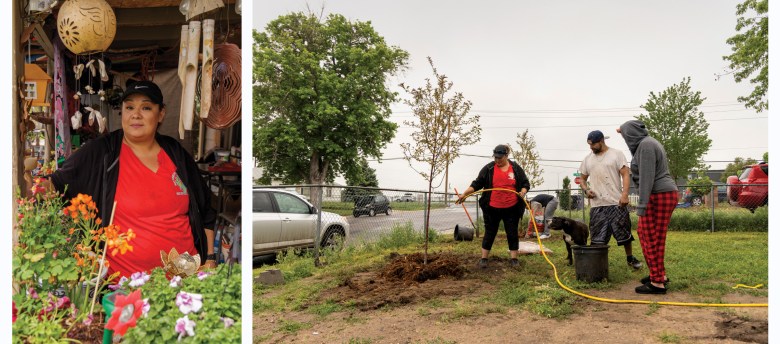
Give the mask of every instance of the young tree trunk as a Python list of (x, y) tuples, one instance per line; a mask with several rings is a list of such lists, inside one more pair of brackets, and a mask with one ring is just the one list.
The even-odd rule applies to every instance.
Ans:
[(321, 210), (320, 197), (322, 190), (321, 184), (322, 186), (325, 181), (329, 167), (329, 161), (323, 161), (319, 153), (312, 153), (310, 164), (310, 176), (311, 184), (317, 186), (310, 188), (310, 200), (315, 207), (319, 210)]

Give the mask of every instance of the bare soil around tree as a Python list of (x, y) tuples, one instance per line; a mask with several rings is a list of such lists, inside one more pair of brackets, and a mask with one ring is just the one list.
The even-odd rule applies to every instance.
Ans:
[[(573, 312), (562, 317), (549, 318), (529, 311), (521, 305), (501, 307), (489, 302), (474, 302), (480, 299), (489, 298), (497, 292), (496, 279), (515, 272), (507, 259), (492, 258), (488, 269), (477, 268), (472, 255), (445, 253), (428, 255), (427, 264), (423, 264), (423, 254), (391, 254), (385, 264), (373, 270), (358, 273), (346, 278), (336, 287), (323, 291), (311, 305), (327, 302), (350, 306), (322, 317), (306, 310), (255, 314), (253, 328), (254, 342), (293, 343), (495, 343), (516, 342), (539, 343), (768, 343), (768, 307), (701, 307), (601, 302), (577, 296), (571, 305)], [(672, 283), (666, 295), (639, 295), (633, 291), (639, 282), (629, 282), (607, 290), (578, 290), (583, 293), (611, 300), (638, 300), (682, 302), (706, 302), (683, 291), (675, 291)], [(729, 304), (760, 304), (768, 302), (767, 297), (741, 293), (728, 293), (717, 302)], [(300, 324), (291, 329), (290, 324)]]

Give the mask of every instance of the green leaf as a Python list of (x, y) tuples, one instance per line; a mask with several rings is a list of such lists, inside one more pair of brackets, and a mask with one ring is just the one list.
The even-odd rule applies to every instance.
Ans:
[(31, 254), (33, 253), (28, 253), (23, 256), (26, 260), (27, 259), (32, 262), (37, 262), (44, 258), (45, 254), (46, 253)]
[(20, 275), (20, 279), (25, 280), (27, 280), (33, 277), (34, 273), (34, 271), (30, 270), (23, 270)]
[(47, 249), (50, 249), (56, 246), (52, 243), (46, 243), (42, 246)]

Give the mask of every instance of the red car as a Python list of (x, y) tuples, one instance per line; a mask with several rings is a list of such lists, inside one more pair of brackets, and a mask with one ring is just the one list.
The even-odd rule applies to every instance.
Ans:
[(728, 187), (727, 192), (728, 198), (730, 202), (746, 208), (754, 213), (755, 209), (768, 203), (768, 163), (761, 163), (744, 167), (743, 171), (739, 177), (735, 176), (729, 176), (727, 180)]

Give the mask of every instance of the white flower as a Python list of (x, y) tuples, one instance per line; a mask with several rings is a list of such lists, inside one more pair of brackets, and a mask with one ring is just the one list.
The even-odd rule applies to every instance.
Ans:
[(149, 298), (145, 298), (144, 300), (143, 298), (142, 314), (144, 317), (147, 316), (148, 312), (149, 312), (150, 308)]
[(181, 287), (182, 283), (182, 278), (179, 276), (174, 276), (171, 280), (169, 286), (172, 287)]
[(193, 321), (188, 319), (188, 316), (185, 315), (184, 317), (178, 319), (175, 326), (175, 332), (179, 333), (178, 340), (180, 341), (185, 334), (188, 336), (195, 336), (194, 328), (197, 324)]
[(145, 284), (149, 280), (151, 276), (149, 275), (145, 272), (134, 272), (130, 277), (130, 281), (128, 285), (131, 287), (136, 288), (141, 286)]
[(202, 308), (203, 304), (202, 300), (203, 296), (200, 294), (189, 293), (182, 291), (177, 294), (175, 304), (178, 306), (180, 311), (185, 315), (191, 312), (198, 312)]
[(226, 317), (221, 317), (220, 319), (223, 321), (225, 328), (228, 328), (234, 325), (235, 321), (233, 319)]
[(203, 280), (209, 276), (211, 275), (211, 273), (202, 271), (201, 271), (197, 273), (197, 278), (202, 281)]

